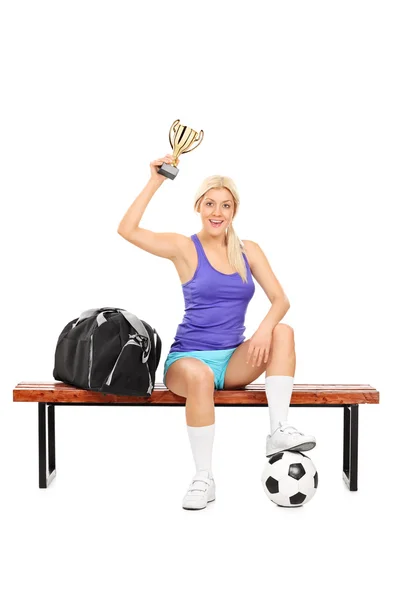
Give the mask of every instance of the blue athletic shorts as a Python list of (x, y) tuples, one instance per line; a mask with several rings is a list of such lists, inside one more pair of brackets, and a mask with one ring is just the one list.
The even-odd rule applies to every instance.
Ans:
[(176, 352), (170, 352), (167, 357), (164, 365), (163, 384), (165, 385), (165, 376), (167, 370), (171, 364), (180, 358), (191, 357), (199, 359), (210, 367), (214, 373), (215, 389), (223, 389), (226, 369), (230, 358), (236, 349), (236, 348), (217, 350), (198, 351)]

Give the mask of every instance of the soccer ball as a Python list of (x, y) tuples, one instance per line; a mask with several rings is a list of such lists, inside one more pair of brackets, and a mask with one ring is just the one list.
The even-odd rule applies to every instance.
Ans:
[(270, 499), (280, 507), (298, 507), (303, 505), (309, 501), (314, 495), (318, 486), (318, 474), (314, 465), (310, 458), (302, 452), (296, 451), (282, 451), (269, 457), (262, 471), (261, 480), (264, 491)]

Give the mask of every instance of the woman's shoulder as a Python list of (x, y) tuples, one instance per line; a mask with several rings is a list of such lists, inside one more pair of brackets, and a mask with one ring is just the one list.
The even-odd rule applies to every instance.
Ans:
[(241, 245), (243, 249), (247, 252), (251, 252), (256, 246), (257, 245), (256, 242), (249, 240), (240, 240)]
[(240, 240), (240, 241), (242, 248), (243, 252), (244, 251), (251, 269), (252, 271), (252, 267), (255, 261), (255, 254), (257, 245), (255, 241), (249, 240)]

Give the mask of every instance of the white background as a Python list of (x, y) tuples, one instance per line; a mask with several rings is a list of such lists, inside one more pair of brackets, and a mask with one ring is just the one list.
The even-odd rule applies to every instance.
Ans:
[[(335, 598), (339, 595), (384, 593), (396, 580), (394, 555), (388, 547), (398, 534), (398, 346), (398, 221), (395, 217), (399, 201), (399, 3), (379, 1), (293, 2), (80, 2), (4, 2), (0, 12), (1, 90), (1, 205), (4, 213), (1, 241), (3, 289), (2, 334), (1, 477), (3, 569), (0, 590), (7, 600), (36, 596), (42, 598), (189, 598), (222, 597)], [(312, 501), (296, 512), (277, 507), (268, 500), (260, 484), (270, 419), (265, 408), (217, 408), (213, 461), (217, 498), (205, 511), (184, 511), (180, 504), (194, 472), (183, 407), (59, 407), (56, 411), (57, 476), (47, 490), (38, 489), (37, 404), (12, 403), (12, 388), (21, 381), (52, 381), (56, 340), (66, 323), (90, 307), (121, 306), (153, 325), (164, 343), (156, 380), (161, 382), (164, 362), (185, 308), (180, 282), (172, 263), (138, 249), (117, 234), (117, 225), (150, 176), (149, 162), (170, 152), (168, 134), (172, 121), (177, 120), (205, 134), (200, 148), (181, 157), (177, 179), (164, 182), (149, 204), (140, 225), (155, 231), (200, 232), (201, 224), (193, 209), (195, 191), (205, 176), (218, 173), (232, 176), (239, 189), (241, 204), (234, 225), (240, 238), (259, 242), (292, 305), (282, 321), (295, 329), (298, 383), (370, 384), (380, 391), (380, 405), (360, 406), (359, 491), (349, 492), (342, 479), (342, 411), (338, 408), (290, 408), (289, 418), (300, 430), (315, 434), (318, 446), (309, 454), (319, 472), (319, 487)], [(271, 306), (259, 284), (247, 311), (245, 336), (249, 339)]]

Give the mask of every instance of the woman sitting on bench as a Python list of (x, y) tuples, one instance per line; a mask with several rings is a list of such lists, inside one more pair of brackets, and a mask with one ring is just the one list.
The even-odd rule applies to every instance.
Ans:
[[(155, 255), (170, 259), (174, 264), (180, 278), (185, 302), (185, 315), (178, 328), (164, 365), (163, 383), (174, 393), (185, 398), (186, 421), (196, 472), (181, 505), (187, 509), (202, 509), (215, 499), (215, 484), (211, 467), (215, 424), (214, 389), (238, 389), (251, 383), (265, 372), (265, 385), (270, 417), (270, 433), (267, 437), (266, 457), (285, 450), (307, 451), (313, 449), (316, 443), (314, 436), (301, 433), (287, 421), (293, 386), (296, 360), (293, 328), (280, 322), (290, 307), (289, 302), (266, 257), (258, 244), (248, 240), (241, 241), (235, 233), (232, 223), (239, 207), (239, 196), (232, 178), (217, 175), (206, 178), (197, 190), (194, 208), (201, 218), (202, 230), (189, 237), (176, 233), (157, 233), (138, 227), (144, 211), (154, 194), (167, 178), (157, 172), (162, 162), (171, 163), (174, 158), (168, 154), (163, 158), (150, 162), (151, 176), (145, 187), (127, 211), (118, 228), (118, 233), (136, 246)], [(255, 292), (253, 276), (264, 290), (272, 305), (267, 315), (251, 338), (244, 341), (244, 320), (248, 305)]]

